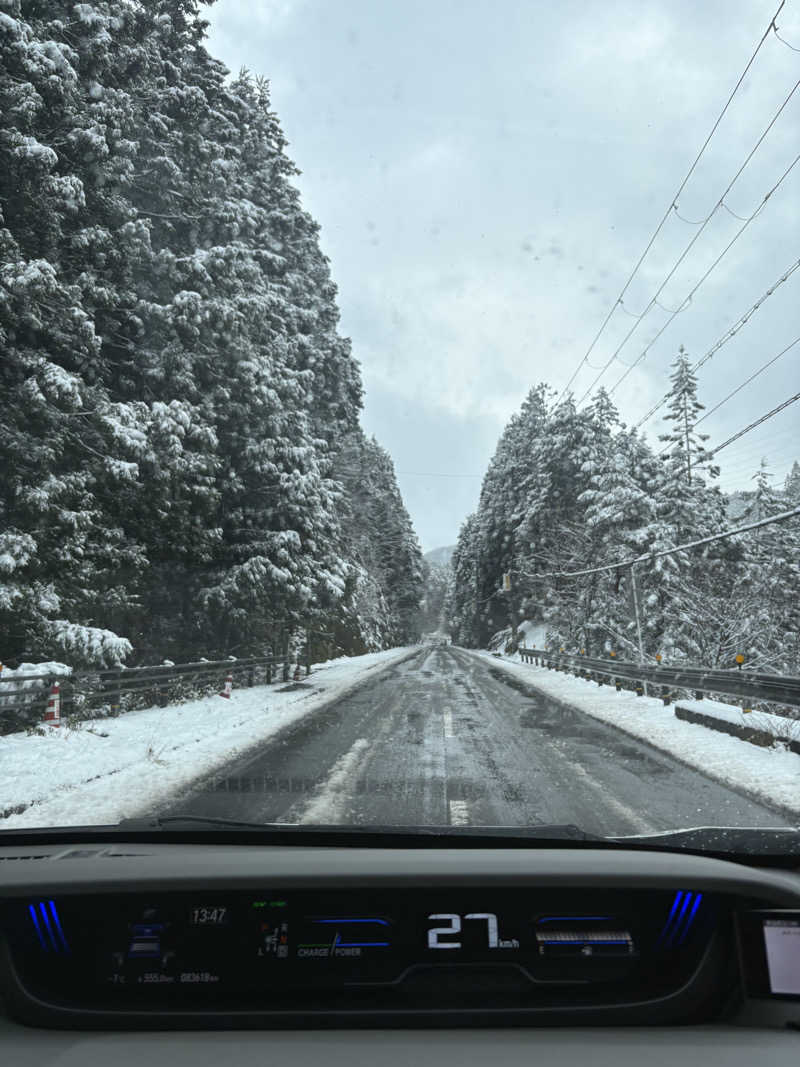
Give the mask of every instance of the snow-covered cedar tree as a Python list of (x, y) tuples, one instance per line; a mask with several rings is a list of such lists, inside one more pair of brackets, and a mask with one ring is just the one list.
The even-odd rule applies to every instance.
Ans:
[(6, 660), (71, 654), (76, 663), (146, 662), (261, 651), (294, 630), (354, 626), (366, 648), (411, 638), (420, 588), (418, 548), (387, 459), (374, 491), (375, 522), (385, 521), (396, 548), (390, 557), (376, 555), (377, 573), (361, 562), (362, 547), (343, 531), (346, 492), (335, 466), (340, 441), (357, 432), (361, 393), (360, 370), (339, 330), (336, 294), (314, 220), (302, 209), (280, 124), (270, 107), (267, 82), (242, 73), (234, 80), (204, 46), (206, 28), (197, 0), (80, 4), (1, 1), (0, 30), (0, 380), (4, 401), (0, 421), (0, 647)]

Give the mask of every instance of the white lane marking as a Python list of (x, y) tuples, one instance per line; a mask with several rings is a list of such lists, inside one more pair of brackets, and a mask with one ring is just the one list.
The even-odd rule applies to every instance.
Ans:
[(421, 671), (430, 670), (435, 667), (438, 653), (436, 649), (433, 649), (425, 658), (418, 668)]
[(606, 787), (592, 777), (586, 769), (577, 763), (571, 763), (571, 770), (585, 781), (588, 787), (602, 795), (602, 803), (615, 811), (633, 826), (641, 833), (652, 831), (652, 825), (644, 819), (633, 809), (612, 795), (608, 793)]
[(446, 708), (443, 713), (444, 727), (444, 738), (453, 738), (455, 735), (453, 729), (453, 720), (451, 708)]
[(326, 782), (321, 786), (303, 809), (293, 818), (288, 819), (284, 816), (285, 821), (303, 824), (310, 823), (314, 824), (335, 823), (341, 819), (349, 785), (370, 744), (367, 739), (361, 738), (354, 743), (350, 750), (336, 761)]
[(460, 800), (451, 800), (448, 802), (449, 816), (449, 823), (452, 825), (469, 825), (469, 811), (466, 801)]

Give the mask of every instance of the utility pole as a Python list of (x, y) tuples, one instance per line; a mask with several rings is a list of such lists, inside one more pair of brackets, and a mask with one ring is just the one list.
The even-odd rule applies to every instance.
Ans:
[[(639, 661), (640, 665), (644, 666), (644, 658), (643, 645), (640, 621), (639, 603), (635, 572), (635, 564), (631, 564), (631, 575), (632, 589), (634, 608), (637, 631), (639, 655)], [(645, 696), (648, 696), (647, 680), (643, 680), (643, 691)]]
[(515, 632), (515, 628), (513, 602), (511, 594), (512, 590), (511, 581), (511, 574), (508, 572), (503, 574), (503, 583), (502, 588), (503, 592), (507, 593), (509, 598), (508, 603), (508, 612), (510, 636), (510, 643), (513, 651)]
[(476, 642), (480, 643), (479, 597), (480, 579), (480, 548), (477, 546), (475, 554), (475, 602), (474, 617), (475, 621), (474, 626)]

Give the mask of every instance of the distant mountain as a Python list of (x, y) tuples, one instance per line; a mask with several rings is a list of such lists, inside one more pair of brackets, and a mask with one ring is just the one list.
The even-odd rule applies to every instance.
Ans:
[(456, 545), (450, 545), (436, 548), (424, 554), (424, 559), (429, 563), (445, 566), (449, 564), (452, 558)]

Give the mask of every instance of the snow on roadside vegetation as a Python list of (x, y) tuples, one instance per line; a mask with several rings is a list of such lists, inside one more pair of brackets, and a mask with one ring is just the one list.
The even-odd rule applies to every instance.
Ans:
[[(63, 677), (72, 674), (72, 668), (62, 663), (54, 661), (35, 663), (22, 662), (16, 670), (3, 665), (0, 669), (0, 696), (8, 698), (10, 693), (23, 689), (43, 687), (49, 677)], [(16, 681), (13, 687), (3, 685), (12, 680)], [(28, 678), (31, 680), (20, 682), (15, 680), (21, 678)]]
[[(665, 707), (660, 699), (637, 696), (631, 691), (618, 692), (613, 688), (551, 670), (522, 663), (518, 656), (498, 658), (487, 651), (475, 654), (491, 659), (495, 666), (542, 692), (656, 747), (721, 783), (756, 799), (794, 814), (800, 814), (800, 756), (781, 748), (762, 748), (740, 739), (677, 719), (673, 707)], [(720, 718), (731, 714), (737, 722), (751, 719), (729, 706), (706, 700), (679, 703), (711, 715), (723, 708)], [(754, 728), (761, 728), (757, 721), (752, 721)]]
[[(23, 662), (15, 669), (0, 665), (0, 717), (5, 709), (39, 703), (43, 708), (44, 702), (42, 691), (50, 678), (70, 676), (73, 668), (57, 661), (48, 661), (37, 663)], [(0, 815), (2, 812), (2, 801), (0, 801)]]
[(341, 697), (354, 686), (409, 655), (410, 647), (353, 657), (345, 657), (315, 665), (306, 689), (276, 685), (234, 690), (230, 701), (211, 696), (179, 705), (151, 708), (84, 722), (77, 728), (47, 729), (46, 737), (20, 732), (0, 737), (0, 829), (112, 823), (168, 802), (169, 796), (332, 700)]

